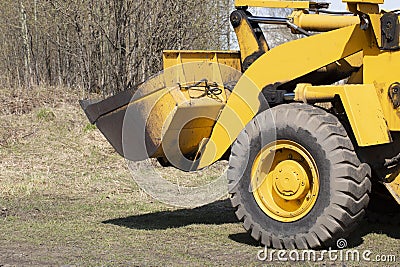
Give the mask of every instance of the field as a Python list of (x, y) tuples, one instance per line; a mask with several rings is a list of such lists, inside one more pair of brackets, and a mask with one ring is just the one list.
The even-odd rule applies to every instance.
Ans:
[[(135, 184), (124, 160), (118, 156), (98, 131), (88, 123), (78, 104), (79, 95), (68, 90), (50, 88), (28, 92), (0, 89), (0, 266), (236, 266), (276, 265), (281, 266), (400, 266), (400, 226), (363, 222), (348, 242), (351, 249), (371, 250), (374, 255), (396, 255), (397, 262), (378, 263), (329, 261), (315, 262), (262, 262), (257, 259), (257, 252), (262, 248), (247, 235), (236, 218), (229, 202), (224, 198), (202, 207), (192, 209), (171, 207), (151, 198)], [(167, 172), (171, 180), (185, 183), (185, 176), (168, 168)]]

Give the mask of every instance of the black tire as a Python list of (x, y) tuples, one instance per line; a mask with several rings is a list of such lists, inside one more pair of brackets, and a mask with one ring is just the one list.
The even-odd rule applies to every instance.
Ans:
[[(319, 108), (304, 104), (296, 103), (281, 105), (260, 113), (246, 126), (232, 146), (232, 151), (229, 161), (228, 179), (232, 205), (236, 208), (236, 214), (239, 220), (243, 221), (244, 228), (250, 233), (252, 237), (266, 246), (281, 249), (302, 249), (326, 247), (332, 245), (340, 238), (346, 237), (364, 216), (369, 200), (369, 194), (371, 187), (369, 166), (360, 162), (355, 152), (352, 144), (345, 130), (336, 117)], [(291, 140), (301, 145), (311, 154), (315, 161), (319, 172), (319, 192), (318, 197), (311, 211), (301, 219), (293, 222), (281, 222), (273, 219), (261, 210), (249, 189), (250, 181), (250, 174), (253, 162), (262, 147), (274, 141), (275, 133), (277, 140)]]

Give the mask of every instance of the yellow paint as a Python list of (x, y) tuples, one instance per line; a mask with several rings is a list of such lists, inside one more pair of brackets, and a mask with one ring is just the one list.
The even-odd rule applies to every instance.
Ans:
[(335, 86), (314, 86), (307, 84), (300, 84), (296, 87), (295, 94), (295, 101), (309, 102), (313, 103), (333, 100), (334, 96), (339, 96), (345, 109), (346, 113), (359, 146), (368, 146), (389, 143), (391, 140), (382, 109), (378, 99), (375, 86), (371, 84)]
[(303, 9), (307, 9), (310, 7), (310, 3), (314, 3), (316, 2), (304, 1), (291, 1), (271, 0), (235, 0), (235, 6), (238, 7), (248, 6), (255, 7), (279, 8), (292, 8)]
[(178, 65), (187, 63), (200, 62), (210, 62), (217, 63), (229, 66), (235, 69), (239, 70), (241, 69), (240, 56), (240, 51), (216, 51), (208, 50), (210, 51), (198, 50), (164, 50), (163, 53), (163, 69), (165, 70), (171, 67)]
[(300, 219), (307, 215), (313, 207), (318, 197), (319, 187), (319, 176), (317, 166), (311, 154), (302, 146), (292, 141), (286, 140), (279, 140), (265, 146), (256, 157), (252, 167), (251, 176), (251, 183), (254, 197), (259, 207), (270, 217), (278, 221), (285, 222), (292, 222)]
[(328, 31), (341, 28), (360, 23), (359, 17), (355, 16), (336, 16), (330, 15), (310, 14), (306, 14), (304, 10), (294, 11), (290, 17), (293, 21), (293, 23), (305, 30), (310, 31), (315, 31), (319, 32)]
[(400, 205), (400, 174), (398, 170), (394, 175), (395, 177), (395, 179), (389, 183), (384, 183), (389, 192), (390, 192), (399, 205)]
[(382, 38), (381, 19), (381, 14), (371, 14), (369, 15), (371, 23), (371, 24), (377, 44), (378, 47), (382, 47)]
[(356, 1), (358, 2), (351, 1), (347, 1), (347, 9), (351, 12), (355, 14), (359, 13), (370, 14), (375, 14), (379, 13), (379, 5), (376, 3), (369, 3), (374, 1), (376, 0), (370, 0), (368, 1)]
[(377, 49), (372, 48), (365, 51), (364, 60), (364, 78), (363, 76), (364, 83), (370, 84), (374, 84), (382, 107), (384, 116), (387, 122), (389, 130), (394, 131), (400, 131), (400, 110), (394, 109), (391, 100), (390, 101), (388, 90), (391, 84), (395, 82), (400, 82), (400, 78), (398, 70), (400, 69), (400, 51), (396, 51), (392, 52), (388, 51), (380, 51)]
[[(222, 84), (231, 75), (239, 75), (241, 70), (240, 53), (236, 51), (164, 51), (164, 74), (156, 76), (140, 86), (133, 99), (128, 106), (128, 111), (138, 122), (145, 122), (146, 141), (149, 157), (163, 157), (166, 153), (175, 154), (180, 153), (185, 154), (196, 153), (202, 140), (209, 137), (222, 108), (226, 105), (228, 94)], [(184, 86), (189, 86), (205, 78), (210, 82), (216, 82), (221, 90), (221, 95), (205, 95), (204, 87), (198, 86), (186, 90)]]
[(341, 59), (362, 51), (366, 40), (366, 32), (361, 30), (358, 25), (351, 26), (306, 38), (300, 39), (286, 43), (267, 52), (251, 65), (237, 84), (219, 118), (213, 130), (211, 137), (204, 148), (200, 162), (199, 169), (211, 164), (220, 158), (234, 141), (243, 128), (254, 116), (259, 110), (261, 106), (260, 93), (265, 86), (279, 82), (283, 82), (290, 81)]
[(242, 19), (239, 25), (234, 28), (236, 36), (237, 36), (238, 42), (240, 49), (240, 53), (242, 62), (244, 62), (247, 57), (256, 53), (262, 53), (268, 51), (269, 49), (268, 45), (263, 34), (259, 39), (256, 37), (253, 29), (246, 19)]

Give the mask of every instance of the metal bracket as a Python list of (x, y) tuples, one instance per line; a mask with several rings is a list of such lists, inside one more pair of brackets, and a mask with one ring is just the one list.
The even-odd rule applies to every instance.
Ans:
[(399, 22), (399, 15), (395, 13), (385, 13), (381, 18), (381, 22), (382, 44), (382, 49), (385, 50), (395, 50), (400, 49)]
[(396, 82), (397, 83), (393, 83), (389, 88), (388, 93), (389, 91), (389, 96), (392, 102), (394, 108), (397, 109), (399, 106), (400, 108), (400, 83)]

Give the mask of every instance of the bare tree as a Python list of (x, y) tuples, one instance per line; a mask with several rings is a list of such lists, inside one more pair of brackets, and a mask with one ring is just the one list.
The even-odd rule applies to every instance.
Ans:
[(17, 4), (11, 0), (2, 0), (0, 4), (0, 58), (1, 84), (9, 86), (24, 86), (29, 87), (33, 84), (46, 84), (79, 88), (87, 92), (101, 92), (107, 94), (122, 90), (140, 82), (162, 69), (162, 51), (166, 49), (227, 49), (232, 45), (229, 21), (229, 13), (233, 6), (233, 0), (194, 0), (190, 1), (176, 0), (156, 1), (134, 0), (112, 0), (108, 1), (92, 0), (73, 0), (69, 1), (59, 0), (19, 0)]

